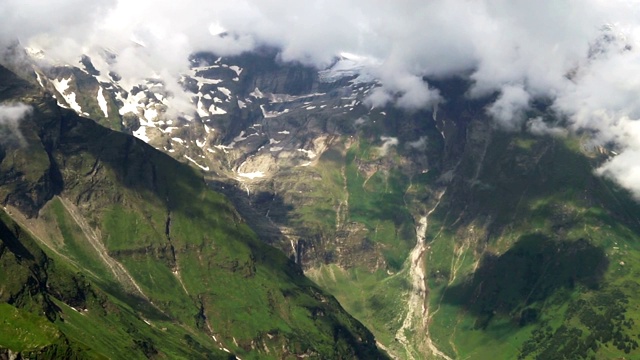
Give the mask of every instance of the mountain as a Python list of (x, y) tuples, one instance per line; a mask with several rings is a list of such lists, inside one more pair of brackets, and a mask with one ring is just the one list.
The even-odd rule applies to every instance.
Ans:
[(192, 55), (190, 73), (178, 74), (180, 90), (170, 78), (124, 79), (100, 65), (119, 60), (116, 53), (90, 54), (72, 66), (35, 67), (31, 80), (49, 92), (60, 104), (115, 130), (127, 132), (203, 173), (209, 187), (225, 194), (259, 239), (280, 249), (323, 289), (336, 296), (344, 308), (370, 329), (381, 346), (394, 358), (494, 359), (623, 358), (638, 350), (638, 240), (640, 232), (640, 208), (628, 192), (593, 172), (614, 154), (611, 149), (591, 146), (589, 132), (568, 133), (560, 128), (563, 122), (544, 101), (538, 101), (525, 116), (532, 121), (508, 132), (495, 124), (485, 111), (497, 95), (475, 99), (465, 96), (471, 84), (465, 78), (429, 79), (446, 101), (431, 109), (408, 111), (392, 106), (372, 107), (366, 99), (379, 85), (357, 58), (344, 53), (327, 69), (320, 70), (279, 61), (277, 50), (263, 49), (234, 57), (220, 57), (206, 52)]
[(0, 161), (0, 192), (4, 209), (0, 212), (0, 315), (4, 324), (0, 340), (0, 357), (17, 358), (283, 358), (306, 357), (337, 358), (387, 358), (375, 346), (373, 335), (343, 310), (336, 300), (305, 277), (300, 267), (274, 248), (261, 242), (225, 197), (207, 188), (202, 175), (128, 134), (113, 131), (56, 104), (55, 98), (0, 66), (0, 101), (3, 111), (19, 103), (29, 107), (20, 123), (3, 122)]

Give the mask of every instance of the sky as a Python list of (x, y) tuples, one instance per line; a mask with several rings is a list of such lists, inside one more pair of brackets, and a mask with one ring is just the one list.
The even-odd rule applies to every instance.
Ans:
[[(487, 112), (499, 126), (514, 131), (525, 128), (536, 134), (550, 133), (556, 135), (585, 130), (593, 134), (593, 144), (613, 146), (618, 154), (596, 171), (630, 189), (640, 200), (640, 100), (640, 0), (312, 0), (295, 2), (286, 0), (183, 0), (179, 2), (160, 0), (123, 1), (119, 0), (1, 0), (0, 6), (0, 43), (9, 43), (18, 39), (24, 45), (44, 50), (48, 58), (76, 64), (80, 54), (97, 54), (105, 48), (118, 55), (118, 61), (107, 65), (125, 78), (162, 76), (168, 79), (188, 69), (188, 55), (197, 50), (213, 51), (221, 55), (238, 54), (265, 45), (279, 47), (281, 60), (301, 62), (321, 69), (329, 65), (338, 54), (346, 52), (366, 58), (370, 73), (378, 78), (382, 86), (372, 93), (368, 101), (373, 107), (390, 103), (409, 110), (429, 108), (446, 99), (423, 78), (437, 79), (465, 75), (473, 84), (466, 95), (471, 98), (496, 94), (496, 101), (487, 107)], [(549, 99), (556, 114), (566, 119), (561, 130), (541, 120), (526, 118), (526, 111), (535, 99)]]

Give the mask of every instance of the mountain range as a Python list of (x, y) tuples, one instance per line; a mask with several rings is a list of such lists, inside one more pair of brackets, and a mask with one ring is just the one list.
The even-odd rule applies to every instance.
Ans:
[(276, 358), (300, 356), (385, 358), (376, 348), (372, 334), (343, 310), (335, 299), (303, 276), (301, 268), (274, 249), (262, 243), (225, 197), (207, 188), (202, 175), (129, 135), (107, 129), (58, 105), (52, 97), (2, 67), (2, 102), (23, 103), (32, 109), (19, 126), (19, 142), (3, 142), (2, 163), (2, 291), (4, 329), (2, 336), (5, 356), (29, 358), (103, 358), (146, 357), (169, 358)]
[(108, 50), (83, 56), (76, 64), (46, 64), (47, 54), (30, 48), (18, 62), (0, 70), (0, 103), (29, 106), (18, 127), (6, 126), (1, 155), (0, 188), (4, 209), (2, 219), (3, 318), (15, 331), (0, 341), (5, 353), (29, 357), (150, 357), (329, 358), (484, 359), (627, 358), (638, 349), (638, 285), (640, 208), (630, 193), (593, 171), (615, 154), (611, 148), (591, 145), (589, 133), (562, 131), (563, 120), (543, 100), (533, 105), (523, 126), (505, 131), (485, 111), (496, 97), (469, 98), (467, 78), (429, 79), (447, 101), (424, 110), (408, 110), (389, 105), (374, 108), (366, 99), (379, 85), (357, 57), (343, 53), (325, 70), (279, 60), (277, 49), (266, 49), (227, 58), (204, 52), (192, 54), (190, 73), (144, 79), (126, 79), (102, 66), (120, 59)]

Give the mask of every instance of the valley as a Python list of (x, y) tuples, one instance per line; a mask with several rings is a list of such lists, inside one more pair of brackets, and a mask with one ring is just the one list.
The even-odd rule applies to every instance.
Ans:
[[(26, 335), (3, 352), (8, 356), (66, 358), (275, 358), (301, 356), (386, 358), (377, 348), (370, 332), (343, 310), (336, 300), (304, 277), (300, 268), (277, 250), (262, 243), (226, 199), (208, 188), (201, 174), (129, 135), (107, 129), (71, 111), (59, 108), (51, 97), (4, 68), (0, 68), (4, 86), (0, 94), (1, 100), (21, 101), (31, 106), (32, 112), (21, 125), (21, 135), (28, 147), (3, 145), (1, 191), (7, 205), (0, 215), (0, 267), (3, 284), (0, 294), (9, 325)], [(21, 319), (33, 319), (32, 324), (49, 323), (48, 327), (33, 326)]]
[[(588, 132), (533, 134), (529, 122), (514, 130), (499, 128), (487, 113), (490, 97), (467, 98), (470, 84), (463, 79), (430, 80), (448, 101), (410, 112), (390, 104), (374, 107), (366, 100), (380, 85), (354, 57), (340, 56), (325, 70), (279, 60), (276, 49), (267, 49), (226, 58), (202, 51), (192, 55), (190, 73), (180, 74), (180, 94), (164, 78), (124, 79), (109, 73), (105, 54), (87, 54), (79, 66), (38, 67), (35, 61), (17, 88), (2, 88), (4, 99), (20, 100), (35, 107), (35, 120), (20, 126), (34, 156), (20, 149), (3, 149), (4, 180), (0, 189), (11, 216), (31, 237), (53, 261), (67, 264), (95, 288), (105, 313), (90, 320), (98, 330), (106, 317), (113, 328), (133, 318), (137, 325), (122, 331), (137, 334), (133, 346), (122, 333), (120, 340), (141, 356), (198, 357), (210, 352), (222, 358), (230, 354), (243, 359), (273, 357), (437, 359), (486, 359), (623, 358), (638, 348), (637, 274), (640, 267), (640, 207), (629, 192), (594, 171), (614, 155), (612, 148), (591, 146)], [(92, 315), (100, 309), (84, 303), (69, 303), (46, 291), (42, 298), (57, 305), (68, 323), (51, 322), (72, 344), (86, 328), (80, 325), (85, 309)], [(550, 107), (537, 103), (527, 116), (552, 127), (558, 120)], [(109, 358), (118, 356), (97, 340), (84, 345)], [(161, 346), (162, 332), (175, 334), (176, 343)]]

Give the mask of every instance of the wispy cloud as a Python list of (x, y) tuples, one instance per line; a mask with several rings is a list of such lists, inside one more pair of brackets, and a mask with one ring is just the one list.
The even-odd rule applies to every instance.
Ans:
[[(383, 0), (326, 0), (295, 2), (282, 0), (182, 1), (178, 6), (174, 1), (74, 0), (45, 1), (5, 0), (0, 3), (0, 36), (5, 43), (18, 38), (24, 44), (45, 50), (49, 58), (76, 64), (81, 53), (97, 54), (105, 47), (118, 55), (118, 60), (110, 63), (94, 57), (100, 68), (108, 68), (125, 76), (146, 77), (163, 74), (177, 74), (186, 70), (188, 55), (197, 50), (209, 50), (223, 55), (238, 54), (264, 44), (281, 48), (281, 60), (302, 62), (322, 68), (330, 64), (336, 54), (347, 52), (370, 58), (368, 72), (377, 76), (382, 85), (368, 100), (372, 106), (394, 103), (408, 109), (428, 108), (442, 99), (439, 91), (422, 79), (465, 74), (472, 84), (467, 97), (497, 95), (496, 102), (486, 109), (505, 128), (521, 128), (524, 112), (536, 98), (549, 99), (555, 111), (566, 118), (570, 129), (588, 129), (596, 133), (595, 142), (616, 144), (621, 154), (602, 168), (601, 173), (618, 174), (613, 165), (640, 150), (640, 135), (633, 131), (640, 116), (640, 77), (640, 2), (636, 0), (476, 0), (387, 1)], [(625, 181), (622, 176), (610, 175), (640, 195), (640, 182)], [(633, 169), (640, 166), (624, 162)]]
[(20, 121), (32, 112), (32, 107), (22, 103), (18, 103), (14, 104), (0, 104), (0, 144), (5, 146), (10, 145), (24, 145), (24, 139), (20, 131), (19, 126)]

